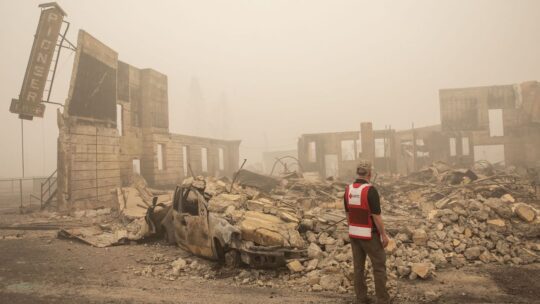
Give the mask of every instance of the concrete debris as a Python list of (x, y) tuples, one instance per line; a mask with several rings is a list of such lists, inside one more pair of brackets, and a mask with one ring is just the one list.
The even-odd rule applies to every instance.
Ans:
[(418, 245), (426, 245), (428, 239), (427, 234), (423, 229), (419, 229), (413, 232), (413, 242)]
[(177, 276), (181, 274), (179, 273), (184, 270), (186, 268), (187, 264), (186, 260), (185, 260), (181, 258), (176, 259), (171, 265), (173, 274)]
[(321, 249), (317, 244), (313, 242), (312, 244), (311, 242), (307, 250), (308, 256), (310, 258), (315, 259), (319, 258), (323, 256), (323, 253)]
[[(153, 221), (158, 221), (162, 219), (167, 208), (171, 203), (171, 195), (170, 193), (148, 188), (143, 178), (137, 175), (133, 175), (131, 187), (117, 188), (118, 204), (114, 210), (110, 208), (104, 208), (74, 211), (73, 216), (80, 219), (85, 218), (91, 218), (95, 223), (90, 227), (66, 228), (59, 230), (57, 236), (61, 238), (76, 239), (90, 245), (101, 248), (111, 246), (128, 244), (132, 241), (139, 241), (156, 233), (156, 227), (152, 226)], [(158, 205), (152, 206), (154, 196)], [(152, 221), (146, 219), (146, 217), (154, 218)], [(147, 212), (150, 208), (151, 212)]]
[[(183, 186), (192, 188), (194, 183), (201, 185), (187, 196), (187, 202), (198, 202), (199, 205), (182, 204), (174, 200), (169, 210), (184, 210), (185, 216), (178, 215), (169, 218), (183, 218), (187, 226), (200, 227), (208, 222), (209, 232), (229, 246), (215, 247), (211, 244), (194, 246), (185, 240), (172, 240), (194, 254), (219, 260), (213, 253), (225, 248), (230, 250), (223, 259), (227, 265), (235, 266), (247, 264), (252, 268), (237, 268), (238, 274), (234, 279), (240, 284), (254, 284), (260, 286), (274, 286), (278, 281), (297, 288), (312, 291), (349, 292), (353, 290), (353, 265), (343, 205), (343, 190), (346, 184), (335, 180), (307, 179), (296, 174), (279, 181), (271, 190), (249, 186), (245, 182), (234, 184), (212, 178), (197, 178), (186, 181)], [(491, 176), (476, 170), (455, 170), (441, 163), (408, 177), (382, 176), (377, 179), (376, 186), (381, 193), (383, 214), (391, 242), (387, 248), (387, 265), (390, 287), (396, 278), (429, 279), (437, 271), (449, 267), (460, 268), (474, 263), (519, 265), (539, 262), (540, 242), (540, 221), (528, 195), (527, 189), (516, 175), (497, 173)], [(181, 258), (169, 264), (168, 274), (170, 278), (197, 273), (205, 277), (212, 276), (208, 266), (186, 258)], [(258, 264), (259, 257), (277, 256), (281, 263)], [(173, 221), (167, 222), (165, 217), (158, 223), (173, 226)], [(203, 215), (208, 221), (197, 222), (195, 218)], [(140, 271), (140, 275), (151, 275), (148, 268)], [(427, 294), (428, 298), (437, 298), (436, 294)], [(373, 286), (373, 280), (368, 277), (368, 285)], [(274, 270), (259, 270), (258, 267), (269, 268)], [(365, 266), (370, 270), (370, 262)], [(192, 230), (186, 230), (177, 236)]]
[(287, 263), (287, 268), (292, 272), (301, 272), (305, 269), (303, 265), (297, 260), (294, 260)]
[(269, 192), (275, 188), (280, 182), (278, 179), (268, 176), (256, 173), (245, 169), (240, 169), (237, 174), (237, 181), (240, 185), (257, 188), (264, 191)]
[(529, 223), (533, 221), (536, 217), (536, 213), (534, 209), (531, 207), (527, 205), (523, 204), (519, 204), (515, 209), (515, 213), (518, 217), (524, 221)]
[(431, 267), (430, 264), (426, 263), (413, 263), (411, 267), (411, 271), (419, 277), (423, 279), (427, 279), (430, 274)]

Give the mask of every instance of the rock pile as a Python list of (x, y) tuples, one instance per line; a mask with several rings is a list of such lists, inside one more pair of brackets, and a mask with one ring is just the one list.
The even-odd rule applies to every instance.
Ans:
[[(532, 196), (518, 176), (500, 175), (486, 176), (471, 170), (456, 170), (446, 169), (439, 164), (436, 177), (432, 174), (429, 182), (419, 182), (417, 176), (406, 178), (384, 180), (379, 187), (383, 196), (383, 212), (392, 240), (388, 248), (387, 266), (390, 278), (427, 279), (437, 270), (447, 267), (461, 267), (468, 264), (496, 263), (518, 265), (539, 262), (539, 249), (540, 223), (537, 210), (531, 205), (523, 203)], [(337, 182), (289, 179), (272, 191), (266, 202), (284, 202), (297, 209), (298, 229), (308, 245), (306, 258), (289, 261), (287, 281), (309, 290), (328, 290), (345, 292), (352, 289), (352, 255), (345, 225), (342, 198), (345, 184)]]
[[(530, 185), (518, 175), (483, 167), (470, 170), (454, 170), (443, 164), (439, 163), (432, 167), (405, 178), (388, 177), (379, 180), (376, 185), (382, 195), (383, 215), (391, 240), (387, 250), (387, 265), (390, 291), (395, 288), (396, 278), (427, 279), (436, 271), (449, 267), (492, 263), (518, 265), (540, 262), (540, 221)], [(282, 284), (299, 290), (349, 292), (353, 289), (353, 265), (343, 206), (344, 182), (303, 178), (294, 175), (280, 181), (270, 192), (248, 186), (235, 185), (229, 194), (230, 183), (210, 178), (205, 179), (210, 211), (224, 214), (232, 221), (238, 221), (247, 211), (278, 216), (288, 227), (292, 227), (299, 233), (293, 239), (285, 238), (288, 243), (306, 250), (303, 257), (287, 261), (286, 268), (269, 270), (235, 269), (234, 281), (238, 284), (255, 284), (259, 286), (276, 286)], [(209, 277), (217, 276), (208, 267), (192, 266), (192, 261), (182, 259), (169, 264), (170, 277), (196, 272)], [(368, 285), (374, 285), (368, 261)]]

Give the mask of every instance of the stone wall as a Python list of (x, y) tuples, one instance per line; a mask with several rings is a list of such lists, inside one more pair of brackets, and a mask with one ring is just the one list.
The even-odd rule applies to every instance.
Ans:
[(86, 209), (104, 206), (112, 207), (115, 195), (114, 190), (121, 185), (119, 155), (119, 139), (116, 128), (75, 123), (68, 120), (61, 128), (58, 144), (59, 159), (58, 182), (59, 201), (61, 206), (71, 209)]
[[(59, 113), (58, 165), (59, 201), (62, 208), (72, 209), (93, 208), (101, 206), (115, 206), (114, 188), (129, 184), (134, 171), (134, 163), (140, 162), (140, 173), (152, 187), (173, 187), (192, 173), (198, 175), (232, 176), (238, 168), (239, 150), (240, 141), (221, 140), (169, 133), (168, 90), (167, 76), (152, 69), (141, 69), (119, 61), (117, 53), (84, 31), (80, 31), (68, 98), (63, 113)], [(163, 169), (158, 166), (158, 144), (163, 146)], [(207, 150), (207, 169), (203, 170), (201, 154), (202, 148)], [(219, 153), (221, 148), (223, 152), (222, 168), (220, 168)], [(190, 170), (183, 164), (191, 164)], [(188, 153), (184, 153), (184, 146)]]

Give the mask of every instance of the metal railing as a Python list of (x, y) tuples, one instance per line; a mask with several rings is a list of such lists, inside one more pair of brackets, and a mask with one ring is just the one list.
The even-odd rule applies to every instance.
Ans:
[(43, 207), (50, 203), (54, 198), (57, 191), (57, 170), (55, 170), (45, 181), (41, 183), (40, 202), (40, 208), (43, 209)]
[(30, 177), (26, 177), (0, 178), (0, 211), (13, 210), (18, 208), (22, 211), (26, 207), (37, 206), (36, 202), (39, 202), (39, 207), (42, 208), (55, 199), (57, 188), (57, 173), (56, 171), (47, 177), (38, 176)]

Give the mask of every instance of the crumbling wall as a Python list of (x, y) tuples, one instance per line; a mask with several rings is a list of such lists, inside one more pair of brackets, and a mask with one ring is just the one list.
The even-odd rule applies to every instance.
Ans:
[[(312, 134), (305, 134), (301, 136), (298, 142), (298, 157), (302, 167), (307, 172), (311, 171), (318, 172), (321, 177), (338, 177), (345, 180), (349, 180), (355, 177), (356, 166), (359, 159), (367, 159), (372, 161), (376, 171), (385, 172), (395, 172), (396, 168), (396, 153), (394, 141), (394, 130), (379, 130), (373, 131), (370, 123), (362, 123), (360, 132), (356, 131)], [(376, 154), (375, 143), (378, 139), (384, 139), (386, 152), (382, 157)]]
[(446, 89), (441, 89), (439, 92), (441, 116), (441, 123), (443, 131), (484, 130), (489, 128), (488, 109), (505, 109), (504, 113), (509, 115), (505, 115), (505, 125), (511, 126), (520, 122), (514, 118), (511, 113), (516, 107), (516, 93), (513, 85), (502, 85), (500, 86), (474, 87), (468, 88)]
[[(149, 183), (158, 186), (165, 187), (175, 185), (192, 174), (188, 166), (189, 164), (194, 175), (211, 176), (226, 176), (231, 177), (238, 168), (239, 156), (239, 149), (240, 141), (230, 141), (176, 134), (149, 134), (144, 136), (144, 150), (142, 172), (143, 176), (147, 177)], [(163, 169), (160, 170), (158, 166), (158, 144), (162, 145), (164, 153), (163, 158)], [(203, 170), (203, 149), (206, 149), (206, 170)], [(222, 149), (223, 156), (222, 163), (222, 168), (220, 168), (219, 149)]]
[(111, 203), (114, 197), (113, 190), (121, 185), (120, 176), (120, 169), (118, 160), (119, 142), (116, 129), (100, 126), (67, 123), (68, 125), (62, 127), (58, 143), (61, 159), (59, 163), (58, 180), (60, 200), (62, 206), (71, 209), (87, 209), (102, 206), (112, 207)]
[(58, 118), (59, 133), (58, 144), (58, 194), (60, 207), (70, 209), (92, 208), (99, 206), (109, 206), (113, 200), (113, 190), (121, 184), (120, 176), (119, 155), (120, 144), (116, 127), (116, 85), (117, 53), (100, 42), (85, 32), (81, 30), (78, 37), (78, 46), (76, 54), (68, 97), (63, 113), (59, 113)]
[[(403, 175), (407, 175), (433, 163), (435, 161), (448, 159), (449, 151), (448, 139), (441, 131), (441, 125), (423, 127), (395, 132), (395, 142), (396, 160), (397, 172)], [(413, 156), (416, 152), (416, 157)]]
[[(523, 83), (519, 85), (509, 85), (482, 87), (440, 90), (441, 116), (442, 128), (449, 141), (455, 141), (456, 145), (455, 151), (449, 155), (447, 161), (451, 163), (469, 166), (476, 160), (480, 160), (484, 158), (489, 161), (503, 161), (507, 165), (517, 165), (524, 166), (535, 165), (540, 159), (534, 145), (538, 143), (538, 134), (540, 127), (536, 122), (540, 116), (540, 86), (537, 81)], [(489, 111), (500, 110), (502, 114), (502, 128), (500, 134), (491, 134)], [(464, 155), (462, 140), (470, 139), (470, 155)], [(495, 154), (495, 150), (500, 151)]]
[[(134, 172), (139, 171), (152, 186), (172, 187), (190, 174), (186, 164), (190, 162), (194, 175), (203, 175), (232, 176), (238, 167), (240, 141), (231, 141), (203, 138), (169, 133), (168, 90), (167, 76), (152, 69), (139, 69), (126, 63), (118, 61), (117, 53), (87, 33), (80, 30), (68, 97), (63, 113), (59, 113), (58, 166), (59, 202), (66, 208), (89, 208), (111, 204), (115, 200), (111, 192), (117, 187), (128, 184)], [(207, 162), (202, 166), (201, 149), (206, 151)], [(160, 154), (158, 166), (158, 146), (164, 151)]]
[(118, 61), (118, 80), (117, 95), (118, 97), (117, 104), (121, 106), (122, 113), (121, 118), (121, 136), (119, 136), (120, 149), (119, 154), (119, 163), (121, 176), (123, 185), (127, 185), (134, 170), (134, 160), (140, 160), (143, 153), (143, 135), (141, 127), (141, 112), (140, 108), (141, 104), (140, 73), (138, 69), (128, 64)]

